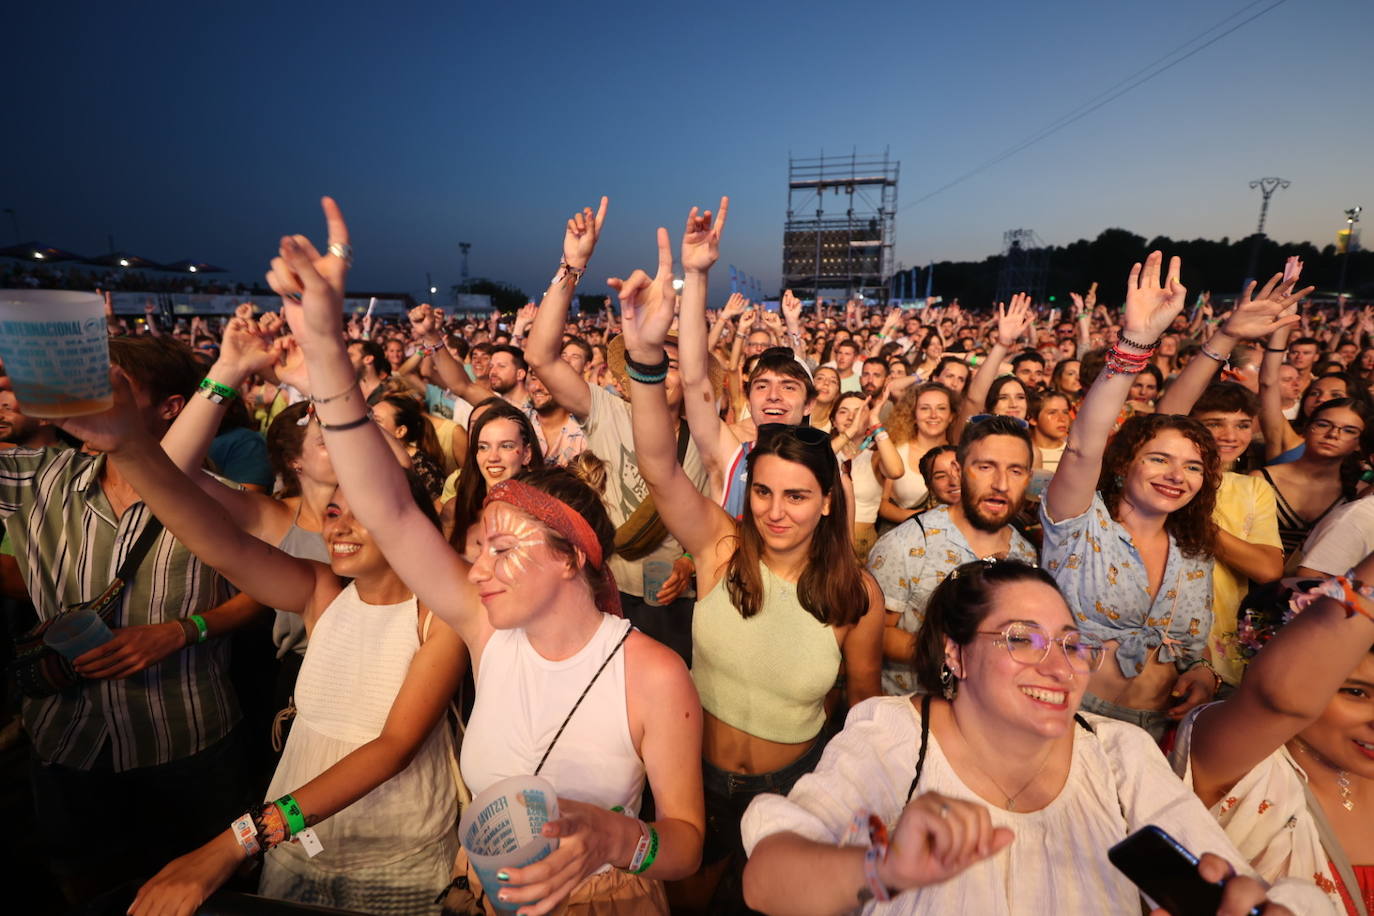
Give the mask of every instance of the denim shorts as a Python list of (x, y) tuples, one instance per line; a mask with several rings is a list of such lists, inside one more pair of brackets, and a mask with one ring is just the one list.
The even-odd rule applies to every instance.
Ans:
[(702, 860), (704, 864), (714, 863), (732, 854), (743, 860), (743, 848), (740, 833), (740, 822), (744, 812), (754, 797), (767, 793), (786, 795), (800, 777), (812, 771), (818, 763), (831, 734), (829, 727), (823, 727), (811, 748), (795, 761), (778, 770), (759, 774), (745, 774), (721, 769), (704, 760), (702, 764), (706, 815), (706, 828)]
[(1148, 732), (1157, 743), (1163, 741), (1169, 730), (1176, 722), (1164, 713), (1160, 711), (1135, 709), (1115, 704), (1088, 693), (1084, 695), (1080, 706), (1080, 710), (1134, 724)]

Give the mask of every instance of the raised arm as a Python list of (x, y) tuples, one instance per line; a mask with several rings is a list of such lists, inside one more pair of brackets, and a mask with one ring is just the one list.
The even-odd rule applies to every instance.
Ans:
[[(641, 475), (648, 485), (659, 514), (667, 529), (697, 560), (698, 569), (709, 575), (720, 565), (716, 558), (720, 540), (735, 530), (728, 513), (697, 490), (677, 460), (675, 435), (662, 381), (644, 384), (631, 378), (629, 382), (633, 436)], [(658, 229), (659, 266), (656, 276), (651, 279), (641, 270), (634, 271), (627, 280), (612, 278), (608, 284), (619, 293), (627, 359), (651, 367), (665, 366), (667, 359), (663, 344), (673, 320), (672, 255), (666, 228)]]
[(1252, 298), (1256, 283), (1251, 282), (1222, 326), (1201, 348), (1201, 358), (1193, 358), (1168, 387), (1157, 405), (1157, 413), (1187, 415), (1241, 340), (1262, 339), (1282, 328), (1290, 328), (1299, 321), (1295, 305), (1315, 288), (1309, 287), (1297, 293), (1291, 292), (1298, 279), (1284, 280), (1283, 274), (1276, 274), (1263, 288), (1257, 298)]
[(292, 557), (241, 529), (222, 507), (174, 465), (156, 441), (149, 436), (139, 420), (135, 398), (127, 377), (117, 370), (112, 374), (117, 398), (114, 408), (102, 414), (65, 420), (63, 426), (86, 443), (107, 453), (115, 466), (169, 532), (201, 560), (218, 571), (240, 589), (266, 605), (302, 614), (310, 608), (317, 584), (316, 566), (332, 577), (322, 564)]
[[(1209, 807), (1254, 766), (1321, 716), (1336, 692), (1374, 644), (1374, 602), (1352, 593), (1350, 609), (1342, 601), (1322, 596), (1281, 628), (1253, 659), (1237, 692), (1229, 699), (1198, 712), (1191, 747), (1194, 790)], [(1353, 578), (1366, 582), (1374, 580), (1374, 554), (1355, 567)]]
[(492, 630), (473, 586), (468, 580), (468, 566), (418, 507), (383, 432), (371, 421), (347, 352), (340, 322), (348, 262), (348, 230), (338, 206), (327, 196), (322, 202), (328, 226), (331, 253), (321, 256), (304, 236), (284, 237), (267, 282), (283, 299), (283, 312), (305, 354), (313, 389), (331, 392), (328, 402), (316, 402), (317, 413), (333, 466), (354, 515), (371, 533), (392, 568), (416, 594), (418, 599), (453, 627), (477, 659)]
[(591, 395), (589, 385), (578, 372), (560, 358), (562, 334), (576, 285), (592, 256), (604, 222), (609, 198), (602, 197), (595, 216), (589, 207), (568, 219), (563, 246), (563, 263), (544, 295), (531, 327), (525, 350), (525, 358), (557, 403), (579, 419), (586, 419), (591, 409)]
[(1025, 332), (1033, 318), (1030, 295), (1019, 293), (1013, 296), (1009, 306), (998, 304), (995, 315), (996, 327), (993, 344), (985, 362), (980, 366), (970, 381), (961, 403), (961, 407), (950, 433), (951, 441), (958, 441), (964, 427), (972, 416), (985, 412), (984, 403), (993, 383), (1000, 373), (1001, 365), (1016, 342)]
[[(1118, 364), (1116, 348), (1108, 354), (1108, 362), (1084, 398), (1077, 417), (1072, 425), (1061, 461), (1044, 495), (1044, 510), (1052, 520), (1059, 521), (1080, 515), (1091, 505), (1101, 468), (1102, 457), (1119, 412), (1128, 395), (1135, 373)], [(1152, 354), (1156, 342), (1183, 307), (1187, 291), (1180, 281), (1181, 260), (1173, 256), (1161, 283), (1162, 254), (1156, 250), (1150, 254), (1144, 264), (1136, 263), (1129, 273), (1120, 353), (1136, 358), (1147, 357)]]
[(688, 215), (682, 245), (683, 284), (679, 320), (678, 362), (683, 390), (684, 413), (694, 442), (712, 481), (712, 492), (723, 492), (725, 464), (740, 443), (732, 429), (720, 420), (715, 394), (710, 381), (706, 326), (706, 305), (709, 270), (719, 256), (719, 242), (728, 211), (728, 197), (722, 197), (713, 223), (711, 212), (699, 213), (695, 206)]

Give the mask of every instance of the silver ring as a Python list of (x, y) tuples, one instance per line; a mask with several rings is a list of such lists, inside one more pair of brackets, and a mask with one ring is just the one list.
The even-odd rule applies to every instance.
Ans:
[(949, 805), (946, 803), (941, 803), (939, 810), (939, 815), (943, 818), (948, 818), (951, 810)]
[(331, 242), (328, 246), (327, 250), (328, 254), (333, 255), (343, 260), (347, 266), (352, 266), (353, 260), (353, 252), (350, 244), (344, 243)]

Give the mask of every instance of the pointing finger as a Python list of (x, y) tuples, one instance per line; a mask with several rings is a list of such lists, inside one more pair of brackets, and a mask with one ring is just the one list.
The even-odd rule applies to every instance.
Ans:
[(327, 226), (327, 235), (329, 244), (349, 244), (349, 232), (341, 210), (333, 198), (326, 196), (320, 200), (325, 217)]
[(673, 266), (673, 258), (670, 243), (668, 230), (662, 226), (657, 231), (657, 238), (659, 259), (658, 270), (659, 275), (671, 275)]
[(723, 230), (726, 220), (729, 204), (729, 200), (728, 196), (721, 196), (720, 203), (717, 212), (713, 232), (718, 239)]
[(600, 202), (598, 210), (595, 217), (595, 230), (598, 236), (604, 223), (608, 207), (608, 196), (602, 196)]

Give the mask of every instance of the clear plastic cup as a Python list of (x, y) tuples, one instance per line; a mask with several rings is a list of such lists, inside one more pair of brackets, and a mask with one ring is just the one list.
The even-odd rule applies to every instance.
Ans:
[(558, 805), (554, 787), (548, 780), (534, 776), (516, 776), (499, 781), (473, 799), (465, 809), (459, 824), (460, 841), (490, 901), (496, 908), (512, 912), (529, 903), (503, 905), (496, 895), (505, 885), (496, 878), (496, 874), (506, 868), (521, 868), (542, 860), (558, 847), (558, 839), (542, 837), (541, 832), (544, 823), (558, 818)]
[(654, 560), (643, 563), (643, 576), (644, 590), (643, 599), (646, 604), (656, 606), (661, 605), (656, 596), (672, 573), (674, 564), (660, 560)]
[(57, 418), (97, 413), (110, 409), (113, 399), (109, 376), (108, 332), (101, 297), (90, 293), (44, 290), (0, 290), (0, 355), (24, 414), (32, 417)]
[(111, 640), (114, 634), (100, 616), (89, 608), (79, 608), (62, 614), (44, 631), (43, 638), (46, 644), (72, 661), (89, 651)]

